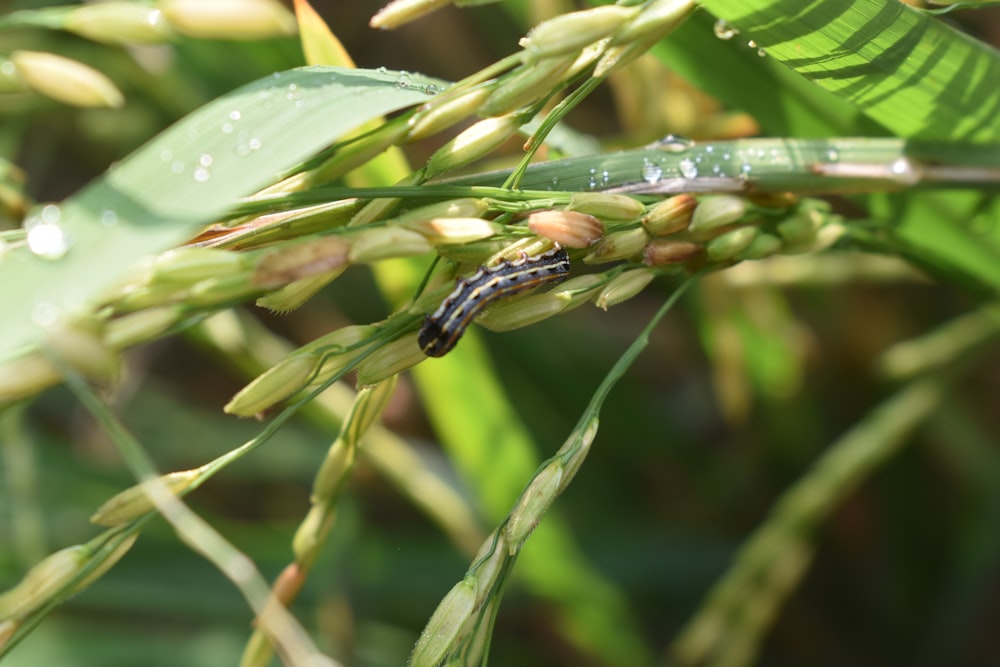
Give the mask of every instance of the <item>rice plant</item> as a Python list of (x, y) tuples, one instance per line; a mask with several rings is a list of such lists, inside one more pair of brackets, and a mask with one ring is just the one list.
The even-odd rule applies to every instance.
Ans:
[(475, 664), (714, 665), (849, 663), (978, 664), (995, 649), (987, 619), (1000, 551), (993, 520), (1000, 470), (994, 442), (1000, 252), (1000, 55), (989, 41), (1000, 20), (991, 2), (907, 4), (895, 0), (800, 4), (769, 0), (628, 0), (607, 4), (395, 0), (382, 3), (159, 0), (53, 5), (26, 1), (0, 15), (0, 147), (0, 470), (0, 656), (12, 664), (471, 665)]

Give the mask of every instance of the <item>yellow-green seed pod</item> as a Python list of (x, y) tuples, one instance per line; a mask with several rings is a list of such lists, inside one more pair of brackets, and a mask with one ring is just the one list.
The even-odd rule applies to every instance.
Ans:
[(737, 221), (744, 217), (748, 209), (748, 203), (744, 198), (733, 195), (711, 195), (700, 199), (692, 215), (691, 223), (688, 228), (689, 232), (699, 238)]
[(583, 258), (584, 262), (590, 264), (610, 262), (629, 258), (641, 253), (649, 241), (649, 237), (645, 229), (638, 227), (636, 228), (612, 233), (605, 236), (594, 246), (590, 253)]
[(256, 295), (262, 291), (260, 287), (254, 284), (250, 274), (240, 274), (204, 280), (198, 283), (190, 290), (185, 298), (185, 303), (190, 306), (210, 306), (241, 301)]
[(391, 146), (401, 143), (407, 135), (408, 127), (406, 119), (401, 117), (384, 124), (365, 136), (356, 140), (339, 150), (327, 160), (312, 170), (302, 175), (302, 190), (309, 186), (334, 181), (368, 162)]
[(191, 285), (208, 278), (216, 278), (235, 275), (251, 269), (255, 257), (244, 253), (201, 247), (181, 247), (164, 252), (153, 260), (147, 282), (151, 285), (162, 284)]
[(508, 541), (508, 554), (515, 555), (536, 527), (560, 492), (563, 473), (563, 466), (558, 459), (551, 462), (538, 472), (521, 495), (507, 522), (503, 528), (503, 533)]
[(549, 292), (548, 293), (534, 294), (502, 301), (486, 309), (476, 320), (478, 324), (490, 330), (499, 332), (512, 330), (528, 326), (553, 316), (566, 309), (569, 299)]
[(294, 16), (281, 3), (274, 0), (212, 0), (208, 2), (201, 0), (160, 0), (159, 4), (164, 16), (174, 29), (188, 36), (203, 39), (254, 40), (269, 37), (296, 35), (297, 24)]
[(574, 277), (559, 285), (552, 290), (552, 294), (566, 301), (565, 310), (573, 309), (591, 300), (604, 281), (604, 277), (600, 274), (587, 274)]
[(782, 247), (782, 242), (780, 238), (771, 234), (763, 233), (758, 233), (748, 246), (742, 251), (735, 255), (735, 259), (742, 260), (756, 260), (764, 258), (774, 254), (780, 251)]
[[(576, 430), (569, 436), (570, 440), (576, 439), (573, 454), (563, 459), (565, 466), (562, 482), (563, 489), (565, 489), (576, 475), (587, 456), (598, 431), (600, 420), (596, 415), (589, 419), (580, 431)], [(566, 448), (570, 441), (561, 448)]]
[(51, 362), (40, 353), (36, 352), (29, 352), (23, 356), (6, 362), (0, 365), (0, 405), (32, 396), (39, 392), (60, 382), (62, 377)]
[(107, 107), (118, 108), (124, 104), (124, 96), (109, 78), (100, 72), (75, 60), (49, 53), (22, 50), (9, 53), (9, 59), (14, 65), (20, 78), (29, 88), (58, 101), (75, 106), (86, 107)]
[(595, 192), (576, 192), (571, 197), (567, 210), (589, 214), (603, 220), (622, 221), (628, 221), (638, 219), (645, 211), (645, 205), (637, 199), (626, 195)]
[(498, 581), (502, 566), (508, 559), (508, 545), (502, 534), (495, 534), (495, 539), (488, 539), (483, 542), (472, 561), (478, 589), (485, 591), (491, 590)]
[(268, 251), (257, 261), (253, 271), (252, 282), (261, 287), (274, 287), (281, 286), (319, 274), (329, 275), (333, 271), (346, 269), (350, 242), (334, 235), (278, 247)]
[(458, 198), (420, 207), (405, 212), (393, 219), (390, 223), (409, 227), (411, 223), (440, 218), (478, 218), (484, 215), (489, 209), (489, 204), (482, 198)]
[(407, 369), (419, 363), (427, 358), (417, 343), (417, 333), (412, 333), (404, 336), (387, 344), (366, 358), (358, 367), (358, 385), (363, 387), (375, 384)]
[(528, 219), (528, 227), (534, 233), (549, 239), (565, 247), (574, 248), (584, 248), (594, 245), (604, 234), (604, 226), (599, 219), (589, 214), (575, 211), (557, 210), (532, 212)]
[[(130, 535), (126, 535), (119, 544), (113, 547), (110, 551), (103, 554), (101, 562), (86, 574), (71, 590), (71, 594), (75, 594), (90, 586), (95, 581), (101, 577), (126, 555), (139, 537), (139, 532)], [(100, 535), (86, 544), (96, 552), (105, 544), (106, 536)]]
[(503, 231), (503, 225), (479, 218), (438, 218), (413, 222), (405, 225), (410, 229), (422, 234), (435, 245), (444, 244), (463, 244), (489, 238)]
[(705, 249), (703, 245), (685, 241), (676, 241), (663, 239), (653, 241), (647, 245), (644, 251), (644, 263), (649, 266), (656, 266), (683, 263), (699, 257), (703, 254)]
[(821, 251), (831, 246), (839, 240), (847, 231), (845, 226), (838, 222), (824, 224), (819, 230), (813, 238), (796, 243), (787, 243), (783, 245), (780, 251), (781, 254), (801, 254)]
[(606, 77), (615, 71), (629, 64), (648, 53), (651, 48), (665, 36), (666, 30), (663, 34), (657, 34), (646, 37), (640, 40), (609, 46), (604, 50), (594, 67), (593, 75), (596, 79)]
[(756, 227), (743, 227), (732, 230), (710, 240), (706, 245), (706, 252), (709, 258), (715, 261), (721, 261), (731, 259), (750, 245), (758, 233)]
[(652, 206), (642, 220), (642, 224), (652, 237), (665, 236), (685, 230), (690, 223), (692, 215), (697, 205), (696, 199), (691, 194), (680, 194), (664, 200)]
[(393, 0), (376, 13), (369, 22), (369, 26), (376, 29), (391, 30), (424, 16), (438, 9), (450, 5), (452, 0)]
[(634, 269), (622, 273), (606, 285), (597, 295), (594, 301), (596, 306), (606, 311), (610, 307), (625, 301), (639, 294), (656, 276), (656, 272), (650, 269)]
[(184, 308), (176, 305), (169, 305), (150, 308), (118, 317), (108, 322), (104, 336), (104, 343), (113, 350), (121, 350), (158, 337), (163, 334), (180, 321), (184, 314)]
[[(140, 483), (129, 488), (115, 495), (100, 506), (90, 518), (90, 523), (104, 527), (115, 527), (132, 521), (154, 510), (155, 506)], [(159, 479), (174, 495), (178, 495), (198, 479), (200, 469), (173, 472), (163, 475)]]
[(323, 504), (313, 504), (296, 530), (292, 543), (293, 552), (296, 562), (306, 568), (311, 567), (315, 560), (336, 515), (330, 508)]
[(432, 244), (420, 233), (399, 227), (385, 227), (365, 230), (350, 237), (351, 247), (348, 257), (350, 264), (373, 262), (385, 259), (426, 254), (432, 250)]
[(317, 372), (323, 356), (316, 351), (306, 354), (294, 353), (260, 375), (239, 391), (223, 408), (226, 413), (244, 417), (257, 416), (301, 390)]
[(452, 126), (467, 117), (475, 114), (490, 95), (493, 88), (484, 86), (451, 98), (443, 96), (431, 100), (421, 107), (417, 111), (410, 119), (408, 125), (408, 132), (405, 140), (409, 142), (416, 141), (431, 136)]
[(577, 52), (592, 43), (611, 35), (636, 14), (636, 9), (612, 5), (605, 5), (575, 12), (563, 14), (541, 23), (532, 30), (520, 43), (532, 57), (541, 58)]
[(516, 133), (522, 123), (520, 118), (514, 115), (481, 120), (462, 132), (439, 149), (428, 159), (424, 174), (428, 179), (464, 166), (488, 154)]
[(564, 81), (565, 74), (576, 61), (576, 54), (564, 57), (550, 58), (524, 65), (502, 79), (478, 110), (478, 114), (483, 117), (497, 116), (508, 113), (536, 102), (549, 95)]
[(56, 594), (79, 574), (87, 564), (93, 551), (85, 545), (74, 545), (51, 554), (31, 568), (19, 583), (12, 588), (0, 594), (0, 620), (18, 619), (51, 601)]
[(345, 265), (331, 272), (298, 280), (259, 298), (254, 302), (258, 306), (279, 313), (288, 313), (300, 307), (322, 289), (338, 277), (347, 269)]
[(342, 428), (342, 437), (354, 443), (358, 443), (367, 431), (378, 422), (394, 393), (397, 385), (398, 376), (394, 375), (373, 386), (367, 386), (359, 391)]
[(479, 604), (477, 591), (478, 587), (475, 579), (466, 578), (456, 584), (440, 602), (416, 644), (408, 664), (412, 667), (437, 667), (448, 652), (454, 648), (453, 643), (466, 622), (472, 616)]
[(787, 244), (807, 244), (812, 242), (824, 220), (823, 215), (814, 210), (801, 210), (776, 225), (777, 232)]
[(100, 381), (112, 381), (120, 375), (121, 357), (104, 342), (103, 323), (82, 321), (78, 321), (58, 325), (47, 332), (46, 345), (60, 361), (66, 364), (87, 378)]
[(616, 32), (612, 39), (612, 44), (622, 44), (644, 40), (650, 37), (654, 37), (658, 39), (675, 28), (697, 7), (697, 3), (692, 0), (655, 0), (645, 4), (634, 18)]
[(123, 312), (131, 312), (158, 306), (177, 301), (183, 301), (187, 293), (186, 289), (182, 286), (170, 284), (159, 284), (155, 285), (144, 285), (127, 287), (117, 298), (109, 300), (115, 307), (116, 311)]
[(95, 41), (116, 45), (164, 43), (172, 38), (173, 32), (159, 9), (130, 2), (112, 1), (84, 5), (70, 11), (65, 17), (63, 25), (64, 29)]

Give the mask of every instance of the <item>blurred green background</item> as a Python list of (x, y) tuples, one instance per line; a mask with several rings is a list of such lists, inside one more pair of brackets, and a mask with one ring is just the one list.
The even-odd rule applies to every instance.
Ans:
[[(930, 331), (979, 304), (957, 288), (908, 278), (735, 288), (719, 275), (701, 282), (656, 332), (648, 349), (605, 404), (600, 432), (585, 467), (556, 506), (594, 567), (620, 588), (652, 656), (661, 655), (777, 499), (828, 446), (896, 388), (877, 371), (879, 358), (891, 345)], [(993, 627), (1000, 610), (1000, 378), (1000, 352), (994, 344), (970, 351), (955, 389), (904, 449), (853, 493), (820, 533), (816, 561), (764, 640), (758, 665), (991, 665), (1000, 647)], [(109, 74), (129, 99), (121, 110), (76, 110), (40, 98), (0, 99), (0, 153), (26, 169), (28, 193), (39, 202), (65, 198), (177, 118), (240, 84), (303, 63), (296, 39), (249, 42), (189, 40), (130, 53), (54, 31), (4, 32), (2, 49), (50, 50), (80, 59)], [(82, 594), (63, 605), (6, 659), (5, 666), (235, 664), (249, 633), (250, 611), (229, 582), (156, 520), (121, 563)], [(349, 665), (401, 665), (438, 600), (468, 567), (468, 559), (364, 462), (355, 475), (331, 540), (293, 611), (322, 647)], [(96, 535), (86, 519), (99, 504), (133, 482), (113, 448), (65, 388), (47, 391), (28, 408), (28, 430), (4, 433), (0, 481), (0, 588), (8, 587), (45, 554)], [(508, 396), (545, 456), (559, 447), (609, 368), (670, 291), (656, 282), (642, 295), (606, 313), (587, 307), (521, 331), (483, 335)], [(114, 394), (115, 407), (164, 471), (194, 467), (258, 433), (261, 425), (224, 416), (220, 409), (247, 379), (181, 336), (131, 351), (127, 384)], [(188, 500), (272, 579), (289, 560), (291, 535), (306, 509), (312, 477), (333, 435), (300, 421), (284, 428), (267, 446), (224, 471)], [(394, 32), (372, 31), (366, 24), (381, 2), (313, 3), (360, 66), (410, 70), (454, 81), (513, 51), (528, 25), (523, 6), (450, 9)], [(715, 105), (661, 66), (645, 78), (672, 95), (649, 96), (626, 77), (603, 88), (570, 117), (570, 125), (612, 147), (640, 144), (665, 131), (696, 135), (710, 131), (703, 117), (733, 120), (739, 110)], [(497, 620), (492, 655), (494, 665), (603, 665), (574, 648), (553, 624), (549, 608), (515, 579)], [(253, 310), (271, 328), (298, 345), (345, 324), (375, 322), (390, 313), (369, 274), (352, 269), (298, 311), (279, 318)], [(449, 468), (406, 377), (384, 420), (442, 469)], [(999, 14), (981, 12), (974, 28), (981, 37), (1000, 34)], [(418, 166), (444, 137), (409, 147), (411, 163)], [(651, 129), (637, 119), (660, 116), (664, 126)], [(664, 103), (672, 104), (632, 114), (635, 105)], [(6, 10), (37, 5), (15, 1)]]

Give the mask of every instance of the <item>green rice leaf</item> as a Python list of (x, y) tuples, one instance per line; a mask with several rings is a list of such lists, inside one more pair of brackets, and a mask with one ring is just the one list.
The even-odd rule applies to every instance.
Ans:
[(856, 0), (849, 2), (801, 2), (790, 0), (703, 0), (702, 6), (740, 31), (740, 40), (752, 40), (771, 57), (859, 109), (898, 136), (931, 140), (958, 140), (972, 142), (995, 142), (1000, 136), (1000, 52), (973, 39), (937, 19), (899, 2)]
[(50, 260), (21, 246), (0, 255), (0, 302), (5, 304), (6, 321), (0, 332), (0, 360), (9, 358), (38, 339), (39, 327), (60, 314), (89, 305), (139, 258), (189, 239), (196, 229), (225, 213), (238, 198), (255, 192), (366, 121), (422, 101), (442, 83), (411, 74), (326, 67), (309, 67), (274, 74), (243, 87), (210, 103), (178, 122), (107, 172), (103, 177), (57, 207), (46, 207), (43, 217), (61, 237), (65, 251), (49, 252)]

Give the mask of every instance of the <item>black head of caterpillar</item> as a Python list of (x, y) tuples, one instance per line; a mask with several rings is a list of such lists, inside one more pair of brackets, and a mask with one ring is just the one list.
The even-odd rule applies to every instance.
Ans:
[(418, 336), (418, 345), (427, 356), (436, 357), (443, 356), (453, 348), (473, 319), (487, 306), (497, 300), (546, 284), (556, 284), (566, 279), (570, 269), (570, 262), (566, 252), (561, 246), (535, 257), (524, 255), (516, 260), (506, 260), (493, 267), (481, 267), (473, 274), (459, 281), (454, 289), (433, 314), (426, 316)]

